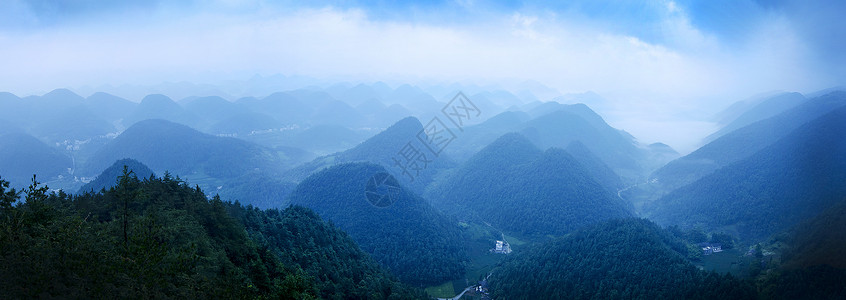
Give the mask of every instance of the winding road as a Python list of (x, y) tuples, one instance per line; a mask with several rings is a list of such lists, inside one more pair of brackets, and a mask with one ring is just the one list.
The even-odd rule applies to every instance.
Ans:
[(466, 288), (459, 294), (452, 298), (436, 298), (439, 300), (457, 300), (461, 298), (465, 293), (475, 288), (476, 286), (477, 285), (473, 285)]

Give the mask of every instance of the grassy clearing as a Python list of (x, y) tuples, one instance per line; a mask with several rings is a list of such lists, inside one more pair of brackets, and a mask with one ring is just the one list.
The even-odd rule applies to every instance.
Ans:
[[(503, 236), (500, 231), (490, 226), (481, 223), (473, 222), (459, 222), (458, 225), (466, 235), (465, 246), (468, 252), (469, 261), (464, 276), (455, 280), (436, 286), (429, 287), (425, 289), (428, 294), (434, 297), (447, 298), (454, 296), (468, 286), (475, 284), (486, 276), (500, 262), (505, 259), (508, 255), (491, 253), (491, 251), (495, 246), (495, 240), (501, 240)], [(536, 240), (513, 233), (504, 234), (504, 238), (509, 242), (513, 249), (522, 247)], [(464, 298), (473, 297), (467, 294)]]
[(514, 236), (508, 235), (509, 234), (504, 234), (504, 236), (506, 240), (512, 246), (520, 246), (526, 244), (526, 242)]
[(737, 249), (731, 249), (709, 255), (703, 255), (700, 265), (705, 271), (714, 271), (718, 273), (730, 273), (735, 276), (740, 276), (744, 270), (749, 264), (750, 258), (743, 256), (744, 252)]
[(425, 288), (425, 292), (429, 294), (430, 296), (438, 298), (448, 298), (456, 296), (455, 290), (453, 286), (453, 281), (449, 281), (437, 286), (433, 286)]
[[(469, 262), (464, 276), (437, 286), (429, 287), (425, 289), (428, 294), (434, 297), (447, 298), (454, 296), (468, 286), (476, 283), (487, 275), (495, 266), (500, 261), (506, 257), (506, 255), (490, 253), (490, 251), (495, 245), (495, 241), (501, 239), (499, 232), (492, 228), (483, 224), (472, 222), (461, 222), (459, 225), (465, 233), (466, 238), (465, 245), (468, 252)], [(522, 242), (514, 238), (515, 241)], [(506, 238), (511, 242), (510, 238)]]

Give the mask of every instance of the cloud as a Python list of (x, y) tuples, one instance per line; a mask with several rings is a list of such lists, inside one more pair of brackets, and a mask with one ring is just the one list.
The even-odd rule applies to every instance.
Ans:
[[(139, 19), (110, 26), (91, 24), (43, 29), (27, 35), (8, 37), (10, 46), (1, 52), (20, 73), (15, 76), (50, 76), (56, 80), (67, 78), (86, 80), (101, 74), (108, 78), (131, 81), (146, 74), (171, 80), (197, 72), (229, 72), (290, 73), (314, 76), (338, 75), (361, 76), (372, 78), (391, 74), (452, 80), (465, 79), (492, 80), (508, 78), (524, 78), (542, 81), (567, 81), (570, 88), (599, 88), (604, 77), (619, 74), (649, 73), (650, 69), (665, 70), (672, 64), (680, 64), (679, 55), (664, 47), (643, 42), (635, 37), (605, 33), (588, 27), (535, 15), (518, 13), (497, 15), (483, 22), (447, 26), (423, 23), (409, 23), (390, 20), (375, 20), (363, 9), (307, 8), (264, 15), (249, 14), (233, 15), (208, 12), (185, 15), (172, 19), (161, 16)], [(664, 79), (658, 73), (638, 79)], [(15, 59), (28, 56), (33, 59)], [(109, 74), (122, 70), (121, 74)]]
[[(151, 84), (167, 81), (213, 82), (279, 73), (345, 80), (469, 81), (507, 85), (533, 79), (565, 92), (595, 91), (610, 100), (617, 111), (630, 112), (630, 116), (660, 114), (664, 117), (702, 110), (715, 110), (731, 102), (762, 91), (775, 90), (808, 91), (842, 83), (844, 54), (843, 22), (824, 1), (804, 5), (792, 0), (761, 3), (749, 0), (712, 3), (708, 1), (573, 1), (563, 2), (431, 1), (409, 5), (380, 1), (325, 2), (309, 3), (245, 0), (145, 1), (114, 2), (123, 4), (93, 5), (101, 1), (4, 1), (0, 22), (0, 89), (21, 94), (43, 93), (58, 87), (110, 84)], [(621, 124), (633, 124), (630, 117), (618, 116)], [(643, 138), (655, 142), (660, 134)]]

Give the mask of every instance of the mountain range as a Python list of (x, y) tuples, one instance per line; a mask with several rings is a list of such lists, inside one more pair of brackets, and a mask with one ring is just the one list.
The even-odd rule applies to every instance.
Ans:
[(683, 224), (711, 229), (731, 227), (744, 238), (764, 238), (821, 212), (834, 203), (846, 198), (846, 149), (846, 143), (840, 133), (846, 132), (846, 106), (830, 112), (791, 131), (772, 144), (745, 158), (721, 168), (685, 186), (675, 190), (651, 204), (650, 217), (664, 224)]
[(802, 125), (836, 109), (846, 105), (846, 92), (834, 92), (808, 100), (773, 117), (756, 122), (728, 133), (720, 137), (685, 156), (672, 161), (654, 172), (649, 178), (655, 179), (669, 190), (686, 185), (713, 172), (718, 169), (748, 157), (774, 143)]
[(542, 152), (527, 139), (518, 133), (509, 133), (501, 137), (480, 151), (469, 160), (434, 184), (425, 195), (439, 210), (464, 218), (489, 222), (502, 230), (541, 235), (551, 234), (560, 235), (578, 228), (601, 220), (632, 216), (629, 205), (614, 194), (611, 187), (599, 183), (597, 176), (610, 176), (606, 173), (588, 172), (585, 166), (564, 150), (552, 148)]

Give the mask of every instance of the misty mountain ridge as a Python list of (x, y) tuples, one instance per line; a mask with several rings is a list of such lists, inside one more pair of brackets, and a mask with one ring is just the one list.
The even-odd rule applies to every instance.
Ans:
[[(151, 118), (164, 119), (215, 135), (241, 138), (270, 148), (285, 157), (282, 169), (290, 168), (294, 165), (312, 159), (315, 153), (322, 154), (347, 150), (386, 127), (412, 113), (400, 103), (406, 103), (400, 98), (408, 96), (418, 103), (434, 104), (425, 110), (437, 110), (444, 106), (417, 86), (399, 85), (396, 89), (378, 83), (371, 86), (359, 85), (355, 89), (367, 94), (369, 89), (380, 97), (369, 99), (374, 109), (365, 114), (319, 89), (297, 89), (275, 93), (263, 98), (244, 98), (233, 102), (217, 96), (189, 97), (176, 101), (162, 94), (150, 94), (135, 102), (103, 92), (95, 92), (86, 99), (67, 89), (57, 89), (41, 96), (29, 96), (22, 99), (10, 93), (4, 93), (0, 99), (0, 107), (9, 117), (10, 122), (21, 126), (5, 126), (9, 128), (17, 127), (45, 142), (52, 148), (75, 160), (78, 166), (73, 168), (79, 178), (75, 180), (66, 175), (63, 183), (54, 185), (75, 190), (98, 174), (112, 161), (121, 158), (116, 156), (97, 162), (103, 158), (101, 148), (113, 144), (111, 140), (135, 124)], [(170, 171), (192, 177), (184, 172), (194, 173), (185, 168), (165, 168)], [(48, 115), (35, 118), (30, 116), (41, 109)], [(419, 192), (423, 191), (425, 183), (416, 183), (414, 188)], [(344, 87), (336, 90), (334, 94), (342, 94), (349, 89)], [(494, 92), (493, 94), (508, 98), (508, 93)], [(219, 182), (212, 186), (203, 185), (209, 189), (223, 185)], [(414, 138), (415, 130), (410, 130), (406, 136)], [(348, 116), (345, 121), (336, 117), (340, 115)], [(22, 180), (15, 180), (16, 184), (24, 184)], [(439, 164), (450, 161), (445, 158)], [(52, 174), (54, 179), (60, 174)], [(424, 177), (423, 182), (431, 181)], [(386, 165), (390, 161), (382, 160)]]
[[(601, 295), (614, 295), (613, 289), (590, 286), (595, 283), (625, 287), (627, 295), (672, 295), (667, 274), (688, 279), (687, 291), (721, 291), (725, 295), (772, 295), (776, 281), (823, 283), (822, 295), (834, 293), (840, 267), (826, 256), (839, 246), (818, 239), (838, 239), (837, 230), (825, 226), (839, 222), (835, 217), (846, 194), (839, 183), (846, 180), (842, 140), (845, 95), (838, 91), (809, 99), (797, 93), (777, 95), (735, 107), (739, 111), (712, 142), (684, 157), (665, 143), (642, 144), (628, 132), (610, 126), (590, 105), (540, 101), (529, 94), (476, 87), (466, 93), (484, 115), (457, 129), (440, 112), (461, 85), (428, 86), (342, 83), (272, 92), (265, 97), (185, 96), (176, 101), (163, 94), (147, 94), (139, 103), (101, 92), (84, 98), (66, 89), (24, 98), (0, 93), (0, 176), (20, 190), (35, 173), (52, 188), (78, 191), (54, 197), (79, 197), (103, 218), (100, 196), (118, 183), (125, 165), (148, 185), (158, 185), (154, 173), (175, 184), (196, 186), (191, 193), (212, 203), (222, 198), (228, 214), (246, 226), (248, 235), (290, 266), (302, 266), (315, 295), (334, 295), (383, 288), (418, 296), (435, 288), (456, 293), (494, 271), (489, 283), (500, 296), (519, 296), (515, 284), (534, 291), (550, 282), (530, 274), (545, 274), (574, 284), (554, 292), (582, 299), (572, 288)], [(335, 236), (312, 221), (303, 226), (325, 233), (310, 235), (320, 247), (364, 259), (329, 258), (333, 265), (314, 265), (308, 254), (313, 245), (292, 231), (290, 236), (272, 229), (279, 220), (322, 218), (350, 239)], [(753, 254), (736, 257), (730, 271), (737, 279), (700, 272), (695, 267), (728, 272), (712, 265), (699, 248), (702, 237), (750, 248)], [(419, 143), (418, 136), (433, 117), (440, 117), (457, 136), (436, 157)], [(611, 278), (570, 278), (576, 274), (587, 274), (622, 256), (615, 264), (657, 280), (646, 282), (619, 274)], [(421, 172), (405, 173), (397, 160), (410, 145), (429, 156)], [(783, 267), (763, 260), (755, 270), (754, 243), (790, 259)], [(351, 264), (380, 279), (379, 284), (362, 286), (363, 277), (343, 264)], [(375, 191), (389, 193), (375, 204), (370, 182), (376, 178), (386, 179)], [(494, 252), (495, 241), (511, 241), (512, 256)], [(565, 267), (548, 253), (566, 253), (576, 258)], [(596, 94), (588, 93), (564, 99), (604, 100)], [(644, 255), (658, 257), (661, 262), (638, 265)], [(804, 229), (806, 240), (785, 237)], [(273, 210), (291, 206), (281, 218)], [(294, 246), (278, 251), (276, 242)], [(553, 290), (544, 290), (538, 297), (552, 296)], [(336, 268), (341, 276), (324, 277)], [(553, 261), (549, 270), (539, 261)], [(650, 222), (670, 227), (665, 232)], [(650, 221), (627, 218), (649, 216)], [(393, 294), (383, 290), (379, 299)]]
[(73, 177), (69, 170), (73, 170), (73, 162), (71, 158), (60, 151), (23, 132), (13, 132), (0, 135), (0, 176), (9, 181), (15, 186), (20, 187), (28, 186), (33, 175), (37, 175), (40, 181), (49, 181), (59, 179), (59, 177)]
[[(454, 164), (450, 158), (443, 154), (437, 157), (428, 153), (427, 162), (422, 166), (420, 172), (412, 171), (407, 174), (401, 168), (396, 166), (396, 159), (400, 156), (399, 152), (410, 144), (416, 142), (418, 133), (423, 130), (423, 126), (417, 118), (409, 117), (403, 119), (376, 135), (345, 151), (319, 157), (308, 163), (302, 164), (289, 172), (288, 179), (292, 181), (298, 181), (313, 173), (330, 166), (350, 162), (368, 162), (381, 165), (396, 178), (407, 184), (411, 190), (421, 194), (439, 171), (450, 167)], [(420, 151), (429, 151), (425, 149), (416, 149)], [(416, 147), (424, 147), (420, 145)]]
[(484, 122), (466, 128), (466, 133), (446, 151), (451, 155), (465, 160), (506, 132), (519, 132), (541, 149), (546, 149), (552, 147), (565, 148), (575, 141), (583, 144), (588, 150), (627, 182), (632, 181), (642, 176), (647, 167), (656, 164), (649, 161), (651, 150), (639, 145), (633, 137), (627, 133), (609, 126), (601, 117), (584, 104), (565, 105), (555, 102), (547, 102), (533, 108), (529, 112), (513, 111), (504, 112), (490, 118)]
[(846, 86), (846, 1), (402, 1), (290, 1), (242, 0), (138, 1), (0, 0), (0, 247), (0, 299), (366, 299), (535, 300), (539, 299), (846, 300)]
[(715, 171), (720, 168), (745, 158), (770, 145), (805, 123), (846, 105), (846, 92), (835, 92), (819, 97), (810, 99), (795, 107), (770, 118), (759, 121), (728, 133), (720, 137), (685, 156), (670, 162), (653, 173), (650, 178), (656, 179), (659, 183), (669, 190), (688, 184)]
[(719, 169), (714, 172), (670, 193), (653, 203), (650, 216), (664, 224), (681, 224), (712, 229), (733, 226), (739, 235), (748, 238), (762, 238), (786, 229), (804, 219), (814, 216), (833, 204), (846, 198), (846, 162), (846, 145), (840, 133), (846, 132), (846, 107), (841, 107), (799, 127), (775, 142), (752, 155)]
[[(527, 139), (518, 133), (509, 133), (501, 137), (480, 151), (447, 177), (442, 178), (425, 194), (436, 208), (465, 219), (483, 219), (504, 230), (540, 235), (551, 234), (559, 235), (600, 220), (631, 216), (628, 205), (614, 195), (615, 187), (599, 184), (595, 176), (611, 176), (600, 171), (588, 172), (582, 164), (564, 150), (552, 148), (542, 152)], [(591, 159), (582, 150), (581, 157)], [(592, 161), (594, 165), (600, 162)]]
[[(183, 125), (164, 120), (153, 119), (136, 123), (97, 151), (84, 169), (90, 173), (98, 173), (107, 168), (105, 164), (124, 158), (131, 158), (142, 161), (158, 174), (162, 174), (166, 171), (172, 172), (203, 186), (208, 190), (223, 193), (228, 189), (235, 189), (239, 187), (226, 184), (242, 177), (256, 177), (255, 173), (277, 176), (285, 169), (296, 163), (285, 152), (267, 148), (242, 140), (205, 134)], [(249, 199), (240, 199), (246, 203), (250, 203)]]
[(795, 93), (783, 93), (763, 99), (753, 106), (743, 110), (742, 114), (732, 119), (731, 121), (716, 132), (706, 137), (704, 141), (708, 143), (725, 134), (761, 120), (769, 118), (803, 103), (807, 99), (803, 94)]

